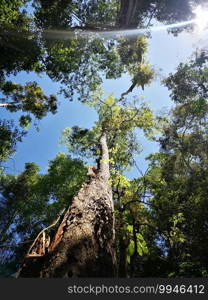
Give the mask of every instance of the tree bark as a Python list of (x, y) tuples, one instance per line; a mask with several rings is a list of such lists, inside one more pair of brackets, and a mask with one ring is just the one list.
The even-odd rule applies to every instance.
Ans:
[(26, 258), (24, 263), (19, 273), (19, 277), (40, 277), (44, 278), (61, 277), (114, 277), (116, 270), (116, 262), (114, 248), (114, 221), (112, 195), (112, 191), (109, 185), (109, 176), (110, 178), (108, 149), (105, 132), (101, 137), (100, 142), (102, 153), (99, 165), (100, 166), (97, 174), (82, 186), (77, 196), (74, 197), (72, 204), (66, 212), (62, 221), (48, 250), (48, 254), (39, 258)]
[(127, 29), (132, 29), (137, 28), (137, 27), (139, 23), (139, 13), (141, 13), (141, 10), (145, 4), (144, 0), (127, 0), (129, 1), (124, 0), (120, 0), (120, 10), (118, 14), (117, 22), (117, 26), (120, 28)]

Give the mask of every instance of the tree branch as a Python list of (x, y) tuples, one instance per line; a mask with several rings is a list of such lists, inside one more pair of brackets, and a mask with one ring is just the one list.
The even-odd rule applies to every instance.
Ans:
[(100, 167), (99, 173), (100, 171), (101, 176), (107, 180), (110, 178), (109, 161), (109, 155), (107, 143), (107, 137), (105, 131), (104, 131), (101, 136), (100, 140), (101, 152), (101, 157), (99, 165)]
[(121, 94), (121, 99), (120, 97), (119, 101), (122, 101), (126, 95), (127, 95), (132, 92), (135, 87), (136, 87), (137, 83), (138, 82), (133, 82), (133, 83), (127, 91)]

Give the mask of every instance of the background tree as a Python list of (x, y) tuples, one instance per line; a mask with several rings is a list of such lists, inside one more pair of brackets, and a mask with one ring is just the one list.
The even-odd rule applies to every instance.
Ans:
[(27, 115), (23, 115), (20, 119), (20, 124), (26, 126), (31, 120), (30, 112), (37, 118), (40, 119), (49, 112), (55, 113), (57, 108), (56, 99), (54, 95), (47, 97), (36, 82), (29, 82), (24, 86), (7, 80), (8, 75), (17, 75), (18, 72), (23, 71), (34, 71), (41, 72), (40, 61), (43, 53), (38, 38), (37, 30), (31, 29), (32, 25), (32, 18), (28, 17), (24, 8), (21, 12), (22, 5), (28, 1), (13, 1), (13, 4), (7, 5), (2, 1), (0, 8), (2, 12), (0, 22), (1, 25), (0, 42), (1, 53), (0, 58), (0, 88), (3, 97), (0, 98), (0, 107), (4, 107), (10, 111), (15, 112), (19, 110), (27, 113)]
[(127, 180), (124, 175), (117, 174), (112, 177), (112, 183), (115, 206), (116, 222), (116, 239), (118, 262), (118, 273), (119, 277), (134, 277), (138, 275), (138, 271), (140, 268), (141, 261), (144, 255), (148, 253), (148, 248), (143, 236), (143, 227), (149, 224), (146, 215), (144, 188), (142, 182), (142, 180), (138, 179), (131, 180)]
[(152, 195), (150, 199), (152, 219), (157, 228), (156, 239), (157, 247), (161, 249), (163, 254), (163, 259), (166, 266), (166, 276), (192, 276), (207, 277), (207, 252), (205, 244), (207, 243), (207, 188), (206, 184), (207, 178), (207, 81), (207, 54), (203, 51), (186, 64), (180, 64), (175, 74), (171, 74), (164, 82), (170, 90), (172, 98), (175, 102), (176, 106), (171, 113), (170, 121), (163, 128), (163, 135), (160, 139), (161, 149), (161, 154), (151, 155), (151, 168), (147, 176), (148, 186)]
[(14, 127), (13, 123), (5, 120), (0, 120), (0, 166), (2, 166), (2, 163), (8, 159), (15, 150), (16, 143), (21, 140), (23, 134), (24, 136), (24, 132), (20, 132), (17, 128)]
[[(43, 175), (39, 174), (39, 169), (37, 165), (33, 163), (26, 163), (24, 171), (17, 176), (3, 174), (0, 179), (0, 196), (1, 194), (0, 203), (1, 208), (0, 219), (1, 221), (0, 226), (1, 240), (0, 238), (1, 268), (4, 268), (4, 275), (7, 274), (15, 273), (19, 265), (22, 261), (33, 239), (37, 236), (38, 232), (52, 223), (63, 209), (71, 203), (72, 199), (82, 184), (86, 177), (86, 169), (80, 160), (73, 159), (66, 155), (60, 153), (54, 159), (49, 162), (48, 172)], [(55, 228), (51, 228), (50, 234), (53, 234)]]

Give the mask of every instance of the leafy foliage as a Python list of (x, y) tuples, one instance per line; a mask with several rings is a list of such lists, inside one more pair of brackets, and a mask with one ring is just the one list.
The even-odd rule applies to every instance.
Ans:
[(98, 160), (100, 153), (99, 137), (104, 129), (108, 134), (107, 138), (110, 158), (110, 163), (112, 168), (123, 170), (133, 165), (133, 156), (141, 150), (136, 139), (135, 129), (139, 128), (144, 130), (148, 134), (152, 129), (154, 125), (154, 119), (151, 110), (143, 103), (135, 107), (136, 99), (132, 105), (131, 104), (119, 105), (119, 102), (111, 95), (105, 99), (100, 101), (100, 93), (94, 94), (88, 104), (93, 105), (96, 109), (99, 115), (99, 120), (92, 129), (83, 129), (78, 127), (68, 128), (63, 131), (63, 135), (62, 142), (64, 142), (72, 153), (87, 158), (93, 157)]
[[(34, 82), (27, 83), (25, 86), (8, 81), (1, 85), (2, 92), (5, 96), (5, 98), (2, 98), (1, 101), (5, 102), (6, 108), (11, 112), (15, 112), (19, 110), (25, 112), (30, 113), (38, 119), (42, 118), (49, 112), (56, 113), (57, 108), (56, 99), (56, 95), (51, 95), (48, 97), (44, 94), (43, 90)], [(20, 120), (20, 124), (24, 126), (29, 125), (26, 123), (31, 121), (30, 115), (22, 116)]]
[[(18, 264), (22, 262), (23, 256), (27, 250), (33, 239), (41, 229), (51, 224), (52, 221), (56, 220), (60, 212), (65, 208), (70, 205), (72, 199), (79, 189), (86, 177), (86, 170), (81, 161), (71, 159), (71, 158), (61, 153), (56, 156), (54, 160), (50, 161), (48, 172), (44, 175), (40, 175), (38, 166), (34, 163), (26, 163), (24, 171), (17, 176), (7, 175), (2, 175), (0, 179), (0, 248), (1, 264), (5, 264), (12, 267), (15, 273)], [(19, 246), (15, 247), (17, 243)]]
[(17, 128), (14, 127), (13, 123), (5, 120), (0, 121), (0, 162), (6, 161), (10, 156), (14, 153), (16, 144), (19, 141), (21, 141), (21, 139), (24, 134), (24, 132), (20, 132)]
[[(160, 138), (161, 152), (162, 153), (150, 156), (151, 164), (151, 168), (146, 179), (152, 196), (150, 202), (152, 209), (152, 217), (158, 228), (157, 238), (167, 264), (166, 267), (167, 276), (207, 276), (206, 270), (207, 268), (205, 244), (207, 241), (207, 199), (206, 195), (207, 191), (206, 183), (207, 179), (207, 109), (206, 78), (207, 68), (204, 53), (203, 51), (201, 57), (197, 57), (188, 64), (184, 65), (181, 64), (174, 75), (170, 75), (165, 82), (171, 90), (172, 96), (177, 105), (172, 111), (169, 123), (164, 126), (163, 136)], [(200, 89), (203, 85), (205, 89)]]

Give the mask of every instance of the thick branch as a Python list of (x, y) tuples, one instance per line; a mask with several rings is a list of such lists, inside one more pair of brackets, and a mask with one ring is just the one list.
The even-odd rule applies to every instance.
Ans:
[(8, 103), (0, 103), (0, 107), (7, 107), (8, 106), (18, 104), (15, 102), (11, 103), (7, 102)]

